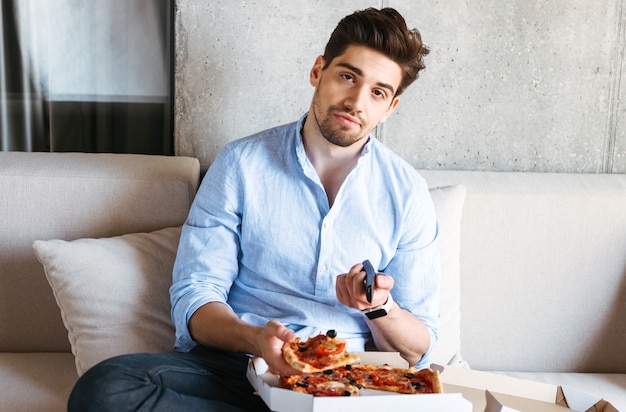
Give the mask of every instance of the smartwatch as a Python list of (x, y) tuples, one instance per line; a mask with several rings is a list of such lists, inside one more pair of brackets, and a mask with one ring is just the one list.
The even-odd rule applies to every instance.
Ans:
[(386, 316), (389, 312), (391, 308), (393, 303), (393, 299), (390, 293), (386, 302), (382, 305), (370, 308), (365, 309), (361, 311), (368, 319), (372, 320), (381, 317)]

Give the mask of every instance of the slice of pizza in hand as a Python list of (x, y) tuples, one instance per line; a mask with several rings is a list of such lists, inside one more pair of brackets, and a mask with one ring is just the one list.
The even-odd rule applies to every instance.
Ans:
[(303, 342), (298, 337), (293, 341), (285, 343), (282, 348), (283, 359), (295, 369), (304, 373), (312, 373), (335, 369), (346, 365), (355, 363), (361, 361), (358, 356), (350, 354), (345, 351), (346, 342), (337, 338), (335, 330), (329, 330), (326, 335), (320, 334)]

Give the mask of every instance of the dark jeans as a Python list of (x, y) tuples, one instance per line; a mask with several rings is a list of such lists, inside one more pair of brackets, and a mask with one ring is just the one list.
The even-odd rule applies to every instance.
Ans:
[(228, 352), (202, 347), (197, 347), (189, 353), (142, 354), (123, 355), (106, 360), (88, 370), (78, 381), (69, 398), (68, 411), (178, 411), (222, 411), (226, 412), (259, 411), (269, 411), (261, 398), (253, 393), (254, 390), (246, 378), (246, 371), (248, 358), (245, 354)]

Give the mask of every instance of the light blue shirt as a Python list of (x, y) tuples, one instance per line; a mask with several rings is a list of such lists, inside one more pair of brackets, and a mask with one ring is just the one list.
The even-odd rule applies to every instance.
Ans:
[[(432, 343), (436, 342), (439, 313), (440, 260), (437, 241), (438, 229), (434, 208), (425, 182), (411, 166), (373, 137), (369, 137), (358, 162), (343, 183), (331, 208), (321, 182), (305, 152), (300, 132), (304, 121), (305, 116), (297, 122), (278, 127), (227, 144), (217, 157), (204, 178), (183, 229), (174, 270), (171, 291), (172, 315), (176, 328), (176, 349), (187, 352), (196, 345), (187, 328), (190, 317), (202, 305), (215, 301), (227, 303), (242, 320), (260, 327), (272, 319), (280, 321), (304, 339), (335, 328), (339, 338), (346, 339), (349, 351), (363, 351), (365, 343), (371, 336), (363, 314), (337, 302), (335, 288), (335, 276), (345, 273), (355, 264), (368, 258), (377, 270), (393, 277), (395, 282), (392, 292), (395, 301), (423, 321), (430, 331)], [(426, 365), (429, 357), (425, 355), (417, 366)]]

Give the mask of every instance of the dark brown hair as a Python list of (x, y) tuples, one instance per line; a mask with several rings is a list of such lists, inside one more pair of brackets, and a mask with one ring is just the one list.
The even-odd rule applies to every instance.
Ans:
[(334, 58), (343, 54), (350, 45), (359, 45), (368, 47), (385, 55), (398, 64), (402, 69), (402, 80), (396, 92), (396, 96), (400, 95), (406, 88), (418, 78), (419, 71), (425, 68), (423, 57), (429, 53), (429, 49), (423, 45), (420, 32), (416, 29), (408, 29), (404, 18), (394, 8), (384, 8), (379, 10), (374, 8), (369, 8), (354, 13), (343, 18), (332, 33), (324, 51), (325, 64), (324, 69), (328, 67)]

